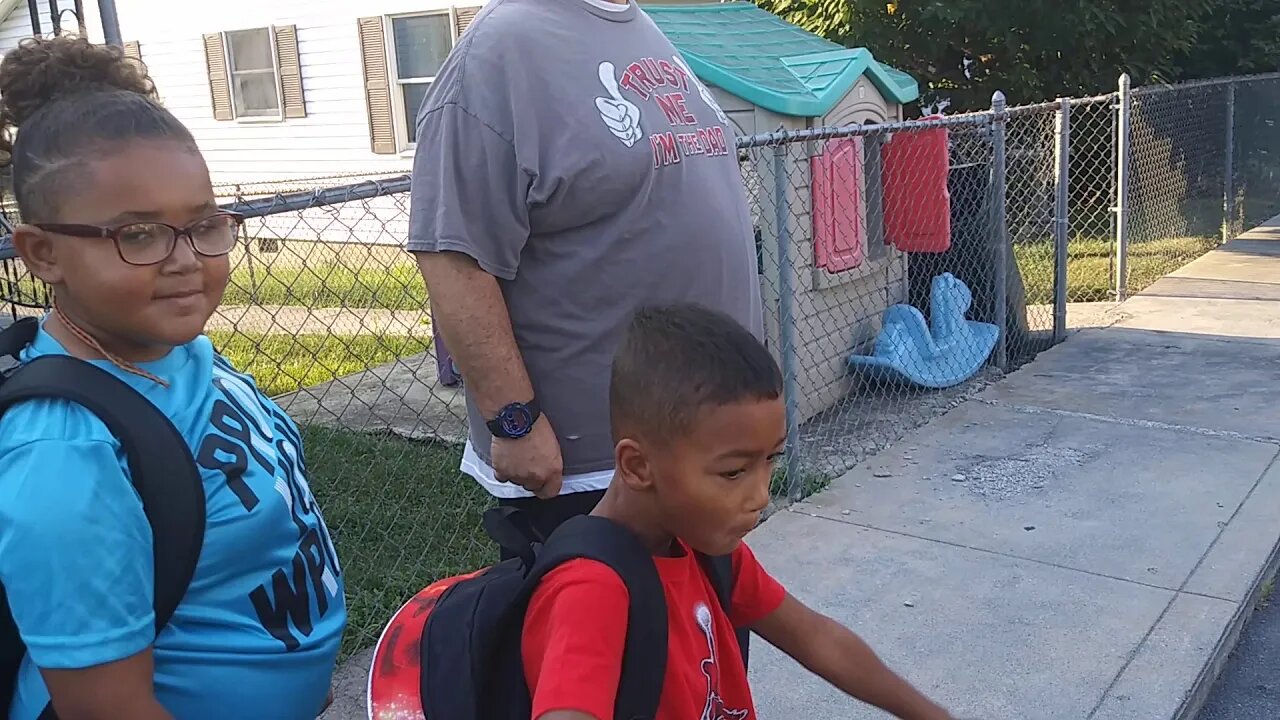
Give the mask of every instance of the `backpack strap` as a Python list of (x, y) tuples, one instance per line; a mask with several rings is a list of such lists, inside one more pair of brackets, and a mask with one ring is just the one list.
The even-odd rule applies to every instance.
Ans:
[[(727, 615), (731, 612), (732, 600), (736, 579), (731, 555), (710, 556), (699, 553), (698, 557), (704, 572), (710, 580), (722, 609)], [(735, 628), (737, 639), (743, 662), (744, 668), (749, 667), (749, 643), (751, 634), (749, 628)]]
[[(0, 415), (15, 404), (28, 400), (54, 398), (74, 402), (94, 413), (120, 442), (126, 456), (132, 482), (139, 495), (153, 535), (155, 628), (157, 634), (168, 624), (192, 580), (204, 540), (206, 509), (203, 483), (189, 447), (176, 428), (154, 404), (116, 376), (85, 361), (63, 355), (47, 355), (25, 364), (0, 384)], [(0, 333), (0, 352), (12, 353), (12, 345), (25, 334), (34, 335), (35, 323), (20, 327), (20, 322)], [(6, 600), (0, 607), (0, 646), (11, 647), (17, 633)], [(54, 717), (50, 706), (40, 715), (41, 720)]]
[(543, 576), (565, 562), (576, 559), (589, 559), (608, 565), (626, 583), (629, 599), (628, 621), (619, 688), (615, 706), (615, 720), (652, 720), (656, 716), (662, 692), (667, 658), (668, 623), (665, 593), (652, 556), (641, 540), (629, 530), (605, 518), (587, 515), (573, 517), (561, 525), (542, 548), (528, 577), (529, 595)]
[(8, 356), (15, 362), (20, 361), (20, 352), (34, 341), (40, 322), (34, 317), (25, 317), (16, 320), (8, 327), (0, 331), (0, 356)]

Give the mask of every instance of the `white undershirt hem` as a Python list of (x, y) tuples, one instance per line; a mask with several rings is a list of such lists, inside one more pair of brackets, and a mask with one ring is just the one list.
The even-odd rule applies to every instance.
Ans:
[[(492, 467), (475, 452), (472, 442), (468, 441), (465, 446), (459, 470), (475, 479), (487, 492), (498, 499), (509, 499), (535, 497), (532, 493), (516, 484), (496, 481)], [(603, 490), (607, 488), (612, 480), (614, 472), (612, 468), (602, 471), (570, 475), (566, 475), (563, 479), (561, 494), (568, 494)]]
[(630, 3), (618, 3), (611, 0), (583, 0), (587, 3), (608, 12), (622, 12), (628, 9)]

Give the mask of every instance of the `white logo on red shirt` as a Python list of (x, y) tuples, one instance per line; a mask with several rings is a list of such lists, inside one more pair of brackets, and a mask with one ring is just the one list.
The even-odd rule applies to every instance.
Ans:
[(714, 637), (713, 618), (709, 607), (704, 603), (698, 603), (694, 610), (695, 620), (702, 631), (708, 643), (708, 657), (701, 661), (701, 670), (707, 682), (707, 697), (699, 720), (743, 720), (748, 717), (748, 710), (731, 710), (726, 707), (723, 698), (719, 696), (717, 689), (719, 685), (719, 672)]

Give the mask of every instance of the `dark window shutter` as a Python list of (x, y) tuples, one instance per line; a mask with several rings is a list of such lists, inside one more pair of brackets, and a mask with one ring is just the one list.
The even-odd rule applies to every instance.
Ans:
[(274, 34), (282, 94), (282, 109), (285, 118), (303, 118), (307, 116), (303, 88), (296, 25), (274, 27)]
[(358, 21), (359, 36), (363, 63), (363, 75), (370, 128), (371, 147), (374, 154), (395, 154), (398, 149), (394, 125), (390, 78), (388, 64), (384, 22), (382, 16), (361, 18)]
[(227, 69), (223, 38), (220, 33), (210, 33), (203, 36), (208, 78), (210, 88), (213, 117), (217, 120), (233, 120), (235, 115)]
[(456, 37), (461, 37), (475, 18), (481, 7), (477, 6), (470, 6), (468, 7), (457, 7), (455, 10), (455, 23)]

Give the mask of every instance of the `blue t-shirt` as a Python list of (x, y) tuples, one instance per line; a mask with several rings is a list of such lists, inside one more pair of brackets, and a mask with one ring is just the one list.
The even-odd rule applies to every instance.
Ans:
[[(346, 617), (342, 572), (332, 542), (308, 484), (299, 431), (287, 415), (215, 352), (208, 338), (202, 336), (157, 361), (139, 366), (171, 383), (168, 388), (101, 362), (95, 362), (141, 392), (165, 413), (188, 442), (199, 465), (207, 498), (206, 536), (193, 582), (169, 625), (154, 638), (152, 536), (118, 441), (91, 412), (66, 401), (38, 400), (14, 406), (0, 418), (0, 576), (29, 654), (24, 661), (10, 718), (33, 720), (49, 698), (36, 666), (54, 669), (86, 668), (130, 657), (154, 643), (156, 698), (172, 715), (183, 720), (238, 718), (314, 719), (326, 698)], [(57, 341), (42, 330), (22, 359), (66, 352)]]

